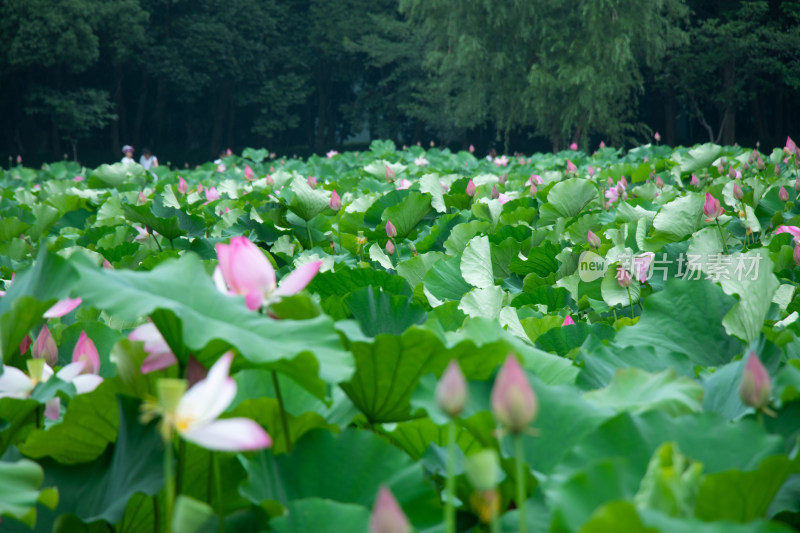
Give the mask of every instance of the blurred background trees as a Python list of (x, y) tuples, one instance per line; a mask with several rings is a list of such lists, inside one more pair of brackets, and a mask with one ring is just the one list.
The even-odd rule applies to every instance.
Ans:
[(703, 142), (777, 145), (800, 124), (800, 2), (773, 0), (511, 0), (127, 0), (0, 0), (0, 156), (22, 154), (28, 163), (67, 156), (91, 164), (119, 159), (121, 145), (151, 146), (163, 162), (205, 161), (227, 147), (264, 146), (281, 153), (305, 155), (368, 142), (370, 138), (391, 138), (401, 144), (433, 141), (460, 149), (474, 143), (481, 153), (493, 148), (512, 151), (560, 150), (575, 142), (588, 151), (600, 142), (624, 146), (648, 142), (657, 130), (669, 144)]

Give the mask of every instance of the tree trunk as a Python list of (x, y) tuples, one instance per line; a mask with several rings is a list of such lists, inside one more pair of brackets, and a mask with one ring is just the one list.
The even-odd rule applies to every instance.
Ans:
[(664, 140), (667, 145), (674, 146), (676, 145), (676, 131), (677, 109), (676, 95), (673, 87), (668, 87), (665, 92), (664, 107), (664, 121), (665, 125)]

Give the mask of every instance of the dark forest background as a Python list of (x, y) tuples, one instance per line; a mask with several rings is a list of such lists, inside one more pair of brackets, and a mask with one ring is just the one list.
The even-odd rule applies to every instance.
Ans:
[(778, 146), (800, 126), (800, 2), (725, 0), (181, 0), (0, 0), (0, 157), (21, 155), (27, 165), (67, 157), (91, 166), (121, 158), (121, 145), (150, 146), (161, 161), (178, 165), (208, 160), (225, 148), (264, 147), (288, 155), (358, 147), (373, 138), (390, 138), (403, 145), (419, 142), (462, 148), (474, 143), (478, 152), (559, 150), (574, 142), (589, 151), (601, 140), (620, 147), (649, 142), (656, 130), (668, 144), (717, 143)]

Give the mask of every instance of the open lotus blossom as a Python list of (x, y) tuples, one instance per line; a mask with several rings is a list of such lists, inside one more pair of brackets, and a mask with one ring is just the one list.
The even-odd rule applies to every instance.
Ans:
[(502, 156), (497, 157), (494, 159), (494, 163), (498, 166), (507, 166), (509, 162), (508, 156), (504, 155), (500, 155)]
[(85, 331), (82, 331), (76, 344), (73, 350), (72, 359), (73, 362), (83, 362), (85, 366), (83, 370), (87, 373), (99, 374), (100, 362), (98, 352), (93, 341), (87, 335)]
[(36, 359), (44, 359), (49, 365), (53, 366), (57, 363), (58, 357), (58, 349), (54, 340), (46, 324), (44, 324), (32, 346), (32, 356)]
[(411, 182), (407, 179), (405, 178), (401, 178), (396, 187), (398, 190), (402, 190), (407, 189), (411, 186)]
[(532, 174), (534, 175), (531, 175), (527, 183), (530, 184), (542, 185), (543, 181), (541, 177), (537, 174)]
[(218, 243), (216, 247), (219, 263), (213, 278), (220, 291), (244, 296), (248, 309), (257, 310), (263, 305), (269, 305), (282, 297), (294, 294), (305, 288), (319, 270), (323, 261), (315, 261), (304, 264), (296, 269), (277, 284), (274, 268), (258, 247), (245, 237), (241, 236), (232, 238), (230, 244)]
[(425, 166), (429, 164), (429, 162), (424, 156), (420, 156), (416, 158), (415, 157), (414, 163), (415, 165), (420, 166)]
[(633, 267), (637, 278), (640, 283), (645, 283), (648, 278), (652, 264), (656, 255), (652, 252), (646, 252), (633, 258)]
[(184, 178), (179, 176), (179, 180), (177, 189), (180, 194), (186, 194), (188, 191), (188, 184)]
[(462, 412), (466, 404), (468, 396), (468, 386), (457, 360), (451, 360), (436, 387), (436, 398), (437, 404), (441, 410), (451, 417), (456, 417)]
[(567, 315), (562, 323), (561, 327), (572, 325), (575, 325), (574, 319), (569, 315)]
[(794, 238), (796, 243), (800, 243), (800, 227), (794, 226), (788, 226), (784, 225), (778, 227), (774, 232), (775, 235), (783, 233), (787, 233), (791, 234)]
[(177, 359), (159, 331), (153, 323), (148, 322), (135, 328), (127, 337), (132, 341), (139, 341), (144, 342), (144, 349), (148, 356), (142, 363), (140, 371), (144, 374), (169, 367), (177, 363)]
[(703, 207), (703, 211), (706, 216), (706, 222), (710, 222), (717, 219), (721, 215), (724, 213), (724, 209), (721, 206), (719, 201), (715, 198), (708, 192), (706, 192), (706, 198)]
[(166, 413), (165, 419), (178, 433), (184, 439), (209, 450), (238, 452), (268, 448), (273, 444), (271, 438), (259, 424), (248, 418), (240, 418), (218, 419), (236, 396), (237, 388), (236, 382), (228, 375), (233, 357), (232, 352), (227, 352), (210, 368), (206, 378), (198, 382), (181, 396), (174, 411)]
[[(0, 398), (7, 397), (21, 399), (27, 398), (31, 393), (38, 383), (45, 383), (54, 375), (63, 382), (72, 383), (78, 395), (92, 391), (104, 380), (95, 374), (83, 374), (85, 363), (81, 362), (74, 362), (65, 366), (56, 373), (43, 359), (27, 360), (28, 374), (10, 365), (5, 365), (3, 373), (0, 377)], [(60, 398), (53, 398), (46, 403), (45, 414), (49, 419), (57, 419), (60, 411)]]
[(507, 429), (513, 433), (520, 433), (534, 420), (538, 412), (538, 401), (523, 369), (514, 355), (509, 354), (499, 372), (492, 388), (490, 401), (495, 418)]
[(477, 190), (477, 187), (474, 182), (470, 179), (467, 184), (466, 189), (465, 191), (468, 196), (472, 197), (476, 194)]
[(369, 533), (410, 533), (411, 529), (409, 521), (388, 487), (381, 485), (369, 521)]
[(254, 173), (251, 167), (247, 164), (246, 163), (244, 170), (244, 176), (245, 180), (249, 181), (253, 181), (254, 179)]
[(333, 158), (334, 156), (338, 155), (338, 151), (334, 150), (331, 150), (326, 153), (326, 157), (329, 159)]
[(82, 302), (81, 298), (70, 299), (69, 297), (64, 299), (60, 300), (45, 312), (43, 316), (45, 318), (55, 318), (64, 316), (79, 306)]
[(620, 193), (618, 187), (611, 187), (605, 191), (605, 196), (609, 203), (612, 204), (616, 202), (620, 197)]
[(220, 199), (220, 194), (216, 188), (212, 186), (207, 189), (206, 188), (205, 194), (207, 202), (215, 201), (216, 200)]

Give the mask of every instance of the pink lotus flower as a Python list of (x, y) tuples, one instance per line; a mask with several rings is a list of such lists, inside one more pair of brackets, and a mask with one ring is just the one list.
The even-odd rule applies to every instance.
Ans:
[(392, 241), (388, 239), (386, 246), (385, 245), (385, 250), (388, 255), (392, 255), (395, 251), (395, 247)]
[(388, 487), (382, 486), (379, 490), (372, 512), (369, 523), (369, 533), (411, 533), (411, 528), (410, 523), (392, 494)]
[(159, 331), (153, 323), (148, 322), (135, 328), (128, 336), (130, 341), (144, 342), (144, 349), (148, 356), (142, 363), (141, 368), (141, 373), (144, 374), (169, 367), (177, 363), (177, 359)]
[(274, 180), (271, 175), (268, 174), (265, 179), (268, 186), (273, 186), (274, 184)]
[(19, 351), (20, 355), (24, 355), (31, 347), (33, 343), (32, 337), (26, 334), (19, 346)]
[(587, 237), (587, 241), (590, 246), (594, 249), (599, 248), (601, 244), (601, 240), (595, 233), (588, 229)]
[(655, 256), (654, 252), (646, 252), (633, 258), (633, 267), (636, 273), (637, 278), (640, 283), (645, 283), (648, 278), (648, 274)]
[(473, 144), (470, 144), (469, 147), (469, 151), (470, 153), (474, 153), (475, 152), (475, 148)]
[(215, 187), (214, 188), (213, 186), (205, 190), (205, 195), (207, 202), (215, 201), (220, 199), (220, 194)]
[(591, 166), (590, 165), (587, 169), (587, 173), (589, 176), (593, 176), (595, 173), (595, 169)]
[(535, 184), (531, 183), (529, 191), (530, 196), (533, 197), (537, 194), (538, 190)]
[(188, 185), (186, 181), (183, 177), (179, 177), (178, 190), (179, 194), (186, 194), (188, 191)]
[(519, 433), (534, 420), (538, 412), (538, 401), (522, 368), (514, 355), (510, 353), (496, 378), (491, 393), (491, 404), (494, 415), (502, 425), (513, 433)]
[(229, 375), (229, 369), (234, 355), (228, 351), (211, 367), (206, 378), (198, 382), (181, 396), (174, 413), (168, 413), (166, 418), (174, 421), (174, 428), (183, 439), (210, 450), (236, 452), (269, 448), (272, 444), (272, 440), (265, 430), (253, 420), (246, 418), (238, 418), (218, 419), (236, 396), (237, 384)]
[(216, 247), (219, 263), (214, 273), (214, 281), (220, 291), (244, 296), (248, 308), (254, 310), (278, 300), (282, 297), (294, 294), (305, 288), (317, 273), (322, 263), (318, 261), (309, 262), (299, 267), (277, 284), (274, 268), (258, 247), (245, 237), (241, 236), (232, 238), (230, 244), (218, 243)]
[(496, 185), (494, 185), (491, 191), (491, 198), (494, 199), (498, 199), (499, 197), (499, 193), (498, 189)]
[(656, 131), (654, 135), (654, 138), (656, 142), (660, 142), (661, 138), (660, 133)]
[(494, 163), (498, 166), (507, 166), (509, 162), (509, 160), (507, 156), (506, 155), (502, 155), (502, 156), (497, 157), (494, 159)]
[(81, 182), (84, 180), (83, 176), (79, 175), (76, 175), (73, 179), (73, 181), (77, 182)]
[(198, 194), (202, 194), (203, 190), (203, 186), (202, 183), (198, 183), (197, 190)]
[(397, 236), (397, 232), (395, 226), (390, 222), (392, 221), (387, 220), (386, 227), (386, 231), (387, 237), (391, 238), (395, 238)]
[(570, 315), (567, 315), (564, 320), (561, 326), (562, 327), (568, 326), (571, 325), (575, 325), (575, 323), (573, 319)]
[(655, 182), (657, 188), (659, 189), (663, 189), (664, 185), (665, 185), (661, 177), (659, 176), (657, 176)]
[(476, 192), (477, 192), (477, 188), (474, 182), (470, 179), (467, 184), (466, 189), (465, 191), (467, 195), (471, 197), (475, 196)]
[(787, 137), (785, 147), (785, 151), (790, 154), (796, 154), (797, 152), (797, 147), (794, 141), (788, 136)]
[(429, 164), (429, 162), (424, 156), (420, 156), (416, 158), (415, 157), (414, 164), (418, 166), (423, 167)]
[(577, 169), (575, 165), (572, 161), (568, 159), (566, 165), (567, 171), (568, 173), (572, 173), (576, 172)]
[(756, 354), (751, 352), (748, 357), (742, 376), (739, 391), (740, 397), (743, 403), (760, 411), (770, 413), (768, 406), (770, 400), (772, 389), (770, 377), (766, 369)]
[(529, 184), (543, 185), (543, 181), (541, 177), (537, 174), (532, 174), (534, 175), (531, 175), (528, 181)]
[(741, 201), (743, 198), (744, 194), (742, 189), (738, 184), (734, 184), (733, 195), (735, 199)]
[(334, 150), (331, 150), (326, 153), (326, 157), (329, 159), (333, 158), (334, 156), (338, 155), (338, 151)]
[(52, 336), (46, 324), (44, 324), (32, 346), (32, 356), (36, 359), (42, 358), (51, 366), (56, 366), (58, 359), (58, 349)]
[(60, 300), (45, 312), (43, 316), (45, 318), (55, 318), (64, 316), (72, 311), (82, 303), (82, 298), (76, 298), (72, 299), (68, 298)]
[(511, 200), (511, 198), (504, 193), (500, 193), (497, 198), (499, 201), (501, 205), (503, 205)]
[(578, 144), (575, 142), (574, 142), (570, 144), (569, 148), (574, 151), (578, 150)]
[(617, 268), (617, 273), (616, 277), (618, 282), (621, 287), (625, 288), (629, 287), (632, 283), (632, 279), (630, 275), (626, 269), (620, 264)]
[(329, 206), (332, 210), (337, 211), (341, 208), (342, 204), (341, 199), (338, 194), (335, 190), (333, 190), (331, 196), (329, 203)]
[(308, 186), (314, 189), (317, 187), (318, 181), (316, 177), (314, 176), (309, 176), (307, 179)]
[(83, 369), (84, 373), (99, 374), (100, 362), (98, 353), (93, 341), (87, 335), (85, 331), (82, 331), (73, 351), (72, 358), (73, 363), (81, 362), (85, 365)]
[(781, 186), (779, 190), (779, 199), (784, 202), (785, 202), (789, 200), (789, 196), (788, 192), (785, 188), (785, 187)]
[(616, 187), (611, 187), (605, 191), (605, 196), (609, 203), (609, 204), (613, 204), (618, 200), (620, 196), (619, 189)]
[(508, 177), (507, 178), (507, 173), (502, 173), (498, 178), (498, 182), (499, 184), (503, 184), (507, 183)]
[(140, 191), (138, 195), (138, 205), (141, 205), (147, 202), (147, 198), (145, 194), (141, 191)]
[(436, 390), (436, 398), (437, 404), (441, 410), (451, 417), (456, 417), (462, 412), (466, 404), (468, 395), (468, 386), (457, 360), (453, 359), (448, 365), (437, 385)]
[(398, 183), (396, 187), (398, 191), (399, 190), (402, 190), (407, 189), (411, 186), (411, 182), (405, 178), (402, 178)]
[(694, 187), (699, 187), (700, 184), (699, 181), (698, 177), (694, 174), (691, 175), (690, 185)]
[(247, 164), (245, 164), (244, 172), (244, 176), (245, 180), (249, 181), (253, 181), (255, 179), (254, 177), (254, 173), (251, 167)]
[(526, 161), (524, 157), (520, 157), (519, 160), (519, 164), (521, 165), (525, 165), (526, 163)]
[(387, 164), (385, 166), (385, 177), (388, 182), (392, 182), (396, 179), (396, 175), (393, 169)]
[(794, 226), (787, 226), (779, 226), (774, 232), (775, 235), (783, 233), (789, 233), (793, 236), (796, 243), (800, 243), (800, 227)]
[(225, 172), (226, 168), (225, 164), (219, 163), (216, 169), (218, 173), (222, 173)]
[(604, 149), (606, 146), (604, 142), (605, 141), (601, 141), (599, 145), (600, 150), (601, 149)]
[(766, 166), (763, 160), (759, 154), (756, 160), (756, 165), (758, 170), (763, 170), (767, 167)]
[(794, 261), (796, 266), (800, 266), (800, 245), (796, 244), (795, 245), (793, 252), (793, 259)]
[(703, 207), (703, 211), (706, 216), (706, 222), (710, 222), (717, 219), (721, 215), (724, 213), (724, 209), (721, 206), (719, 201), (715, 198), (708, 192), (706, 192), (706, 198)]

